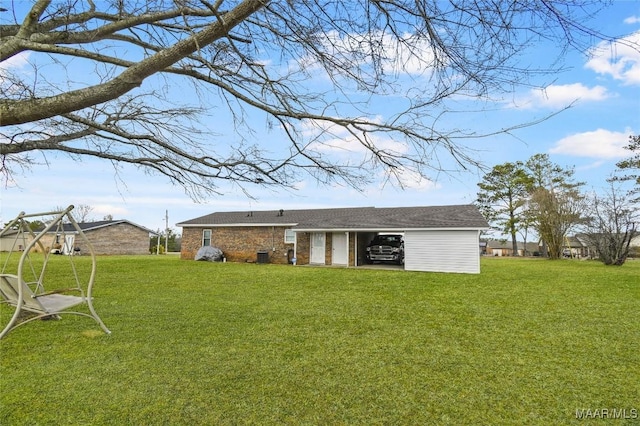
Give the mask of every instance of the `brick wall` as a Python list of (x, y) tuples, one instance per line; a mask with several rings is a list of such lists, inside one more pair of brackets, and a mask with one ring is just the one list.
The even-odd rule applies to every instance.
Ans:
[[(85, 234), (93, 246), (95, 253), (100, 255), (109, 254), (132, 255), (149, 254), (149, 244), (150, 246), (149, 232), (126, 223), (122, 223), (101, 228), (85, 232)], [(81, 238), (76, 238), (76, 246), (78, 246), (84, 251), (82, 246), (83, 242)]]
[[(125, 223), (112, 225), (93, 230), (85, 231), (84, 234), (93, 246), (95, 254), (100, 255), (130, 255), (149, 254), (149, 232), (132, 225)], [(40, 241), (47, 251), (54, 247), (61, 247), (64, 243), (64, 234), (47, 233)], [(67, 235), (74, 235), (74, 247), (80, 249), (79, 254), (89, 254), (89, 250), (83, 238), (77, 235), (74, 232)], [(34, 251), (41, 252), (40, 247), (36, 244)]]
[[(288, 250), (293, 250), (294, 244), (284, 244), (284, 234), (286, 227), (231, 227), (209, 228), (183, 228), (182, 234), (181, 259), (194, 259), (198, 250), (202, 245), (202, 236), (205, 229), (211, 229), (211, 245), (222, 250), (228, 261), (237, 262), (256, 262), (258, 251), (265, 250), (269, 252), (269, 262), (283, 264), (288, 262), (287, 254)], [(308, 265), (310, 258), (310, 239), (311, 233), (307, 232), (297, 232), (296, 258), (299, 265)], [(325, 265), (332, 265), (332, 233), (328, 232), (325, 239)], [(349, 232), (349, 266), (355, 266), (355, 245), (356, 233)]]
[(325, 265), (331, 265), (332, 263), (332, 254), (333, 238), (333, 234), (331, 233), (325, 233)]
[(211, 246), (216, 247), (223, 251), (227, 261), (236, 262), (256, 262), (258, 251), (268, 251), (269, 263), (287, 264), (289, 251), (294, 249), (294, 244), (285, 244), (284, 239), (285, 227), (266, 226), (268, 227), (228, 227), (206, 228), (183, 228), (181, 250), (181, 259), (193, 259), (202, 244), (203, 230), (211, 229)]
[(202, 236), (203, 228), (192, 228), (182, 228), (181, 255), (181, 259), (194, 259), (195, 255), (197, 251), (202, 245)]
[(296, 253), (297, 255), (297, 264), (301, 265), (305, 265), (309, 264), (310, 252), (310, 233), (306, 232), (296, 233), (297, 239)]

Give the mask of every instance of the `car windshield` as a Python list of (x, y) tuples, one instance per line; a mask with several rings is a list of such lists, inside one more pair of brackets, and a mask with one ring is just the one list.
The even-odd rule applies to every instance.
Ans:
[(378, 243), (391, 242), (397, 242), (401, 241), (401, 238), (398, 236), (377, 236), (374, 241)]

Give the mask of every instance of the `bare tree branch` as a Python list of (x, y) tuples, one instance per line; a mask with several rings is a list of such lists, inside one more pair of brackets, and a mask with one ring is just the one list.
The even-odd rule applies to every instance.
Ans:
[(230, 29), (242, 22), (253, 13), (262, 7), (263, 2), (259, 0), (245, 0), (224, 16), (222, 20), (211, 23), (208, 27), (141, 61), (129, 67), (118, 76), (105, 83), (49, 97), (18, 101), (8, 100), (0, 100), (0, 114), (2, 126), (21, 124), (51, 117), (68, 112), (74, 111), (111, 100), (120, 96), (141, 85), (144, 79), (162, 70), (198, 50), (200, 46), (205, 46), (226, 35)]
[[(273, 2), (266, 0), (183, 0), (171, 2), (39, 0), (30, 5), (15, 3), (15, 22), (4, 21), (0, 28), (0, 128), (0, 165), (5, 176), (35, 164), (33, 153), (62, 152), (80, 160), (84, 155), (137, 166), (169, 178), (193, 193), (215, 192), (219, 181), (293, 187), (303, 172), (324, 183), (339, 182), (358, 188), (370, 181), (374, 170), (402, 184), (400, 177), (406, 170), (426, 179), (431, 174), (480, 166), (476, 154), (465, 145), (469, 140), (512, 132), (545, 119), (512, 124), (481, 134), (470, 126), (445, 124), (453, 114), (473, 114), (475, 107), (453, 107), (450, 100), (485, 98), (538, 84), (536, 78), (555, 75), (562, 62), (537, 69), (518, 61), (520, 54), (540, 39), (551, 40), (567, 48), (585, 49), (591, 41), (613, 39), (587, 27), (586, 18), (593, 18), (601, 6), (598, 1), (562, 0), (499, 2), (488, 0), (411, 1), (385, 0)], [(203, 124), (215, 108), (229, 113), (236, 131), (232, 137), (209, 134)], [(387, 96), (401, 106), (384, 116), (371, 108), (370, 100)], [(3, 64), (21, 54), (32, 66), (30, 72), (16, 72)], [(276, 147), (267, 145), (255, 117), (263, 119)], [(176, 99), (171, 93), (176, 86), (196, 95), (193, 99)], [(84, 74), (77, 76), (73, 67), (79, 67)]]

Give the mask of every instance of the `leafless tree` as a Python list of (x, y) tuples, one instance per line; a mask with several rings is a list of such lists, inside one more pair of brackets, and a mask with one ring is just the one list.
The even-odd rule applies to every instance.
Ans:
[(640, 211), (631, 199), (631, 195), (620, 189), (614, 180), (610, 180), (608, 191), (604, 194), (594, 194), (589, 197), (587, 219), (585, 223), (584, 238), (591, 249), (595, 250), (596, 255), (605, 265), (623, 265), (630, 253), (631, 243), (640, 233)]
[(83, 204), (78, 204), (80, 205), (75, 206), (73, 212), (74, 218), (78, 222), (89, 222), (94, 220), (90, 216), (91, 212), (95, 209), (91, 206)]
[[(425, 177), (448, 168), (447, 161), (455, 160), (455, 169), (476, 165), (477, 160), (463, 139), (486, 136), (459, 124), (461, 108), (454, 109), (448, 100), (475, 99), (512, 91), (515, 86), (533, 84), (532, 77), (555, 74), (562, 65), (536, 69), (518, 59), (530, 44), (549, 39), (567, 48), (585, 49), (588, 42), (608, 38), (585, 25), (601, 8), (601, 1), (569, 0), (528, 0), (501, 2), (487, 0), (411, 1), (351, 1), (185, 0), (163, 1), (110, 0), (38, 0), (31, 3), (5, 1), (0, 30), (0, 126), (0, 168), (7, 177), (48, 159), (47, 152), (64, 152), (75, 158), (96, 157), (118, 164), (131, 164), (160, 174), (185, 187), (193, 197), (216, 191), (222, 179), (237, 183), (292, 187), (307, 172), (321, 182), (341, 182), (358, 188), (377, 174), (398, 179), (405, 173)], [(233, 138), (218, 136), (206, 124), (217, 111), (229, 111), (236, 130)], [(395, 113), (371, 111), (368, 102), (384, 96)], [(344, 157), (326, 154), (338, 148), (360, 155)], [(523, 123), (495, 130), (508, 133)], [(192, 91), (198, 98), (185, 99)], [(21, 60), (26, 67), (14, 68)]]
[[(81, 223), (93, 221), (90, 217), (90, 215), (94, 208), (88, 205), (81, 204), (75, 205), (71, 212), (72, 216), (77, 222)], [(49, 210), (55, 212), (61, 212), (65, 210), (68, 206), (57, 205)], [(52, 215), (48, 218), (48, 222), (49, 221), (55, 220), (59, 215)], [(68, 223), (68, 219), (66, 217), (62, 219), (64, 223)]]

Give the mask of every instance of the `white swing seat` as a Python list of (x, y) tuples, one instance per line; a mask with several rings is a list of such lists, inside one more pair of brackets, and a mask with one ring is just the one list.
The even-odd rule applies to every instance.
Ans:
[(79, 296), (58, 294), (36, 295), (24, 281), (20, 280), (18, 276), (9, 274), (2, 274), (0, 277), (0, 291), (6, 303), (17, 308), (20, 300), (19, 286), (22, 286), (22, 309), (35, 313), (42, 314), (55, 314), (80, 304), (84, 302), (84, 298)]
[[(16, 275), (8, 274), (0, 274), (0, 293), (6, 304), (36, 314), (34, 317), (13, 325), (13, 328), (35, 319), (66, 313), (92, 317), (101, 325), (101, 321), (92, 315), (81, 312), (77, 312), (67, 311), (73, 307), (84, 303), (88, 300), (85, 297), (55, 293), (38, 295), (34, 293), (28, 285)], [(22, 295), (20, 295), (20, 287), (22, 287)]]
[(84, 303), (84, 298), (79, 296), (56, 294), (51, 294), (43, 296), (37, 297), (35, 298), (41, 305), (44, 308), (45, 312), (50, 314), (55, 313), (59, 313), (68, 309), (74, 306)]

